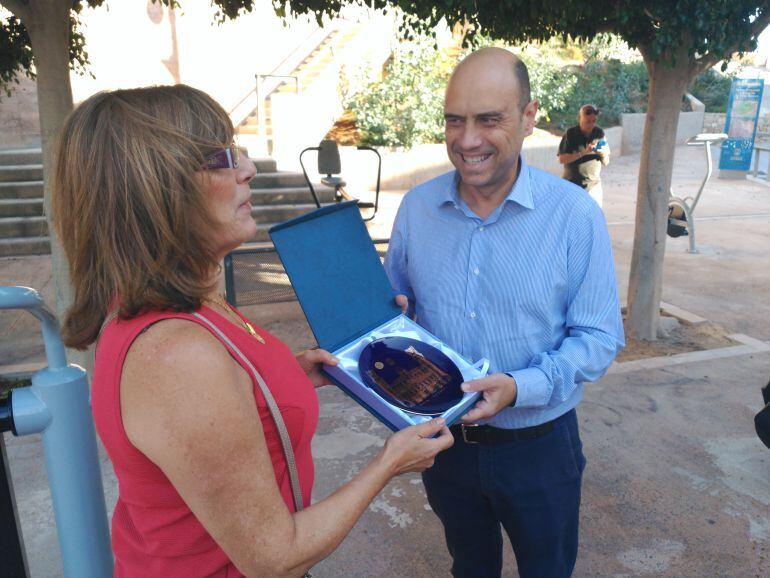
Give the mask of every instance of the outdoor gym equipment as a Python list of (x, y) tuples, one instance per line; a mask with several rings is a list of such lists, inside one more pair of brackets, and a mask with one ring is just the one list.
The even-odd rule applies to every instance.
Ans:
[(711, 145), (727, 139), (727, 135), (723, 133), (701, 133), (687, 140), (685, 145), (692, 146), (704, 146), (707, 161), (706, 172), (697, 194), (693, 197), (687, 197), (681, 198), (674, 195), (673, 190), (670, 191), (670, 197), (668, 207), (669, 212), (668, 223), (668, 234), (672, 237), (678, 237), (684, 235), (689, 236), (689, 253), (698, 253), (695, 243), (694, 211), (698, 203), (702, 193), (712, 173), (713, 167)]
[[(102, 578), (114, 574), (104, 496), (98, 458), (95, 433), (90, 410), (87, 374), (81, 367), (67, 363), (57, 320), (34, 288), (0, 286), (0, 310), (26, 310), (40, 320), (48, 366), (32, 375), (32, 386), (14, 389), (6, 400), (0, 403), (0, 448), (3, 452), (1, 465), (5, 466), (5, 455), (1, 432), (11, 430), (16, 437), (42, 432), (45, 461), (52, 498), (65, 578)], [(0, 554), (0, 576), (24, 577), (28, 575), (9, 476), (1, 471), (0, 490), (7, 494), (0, 497), (0, 544), (4, 548)]]
[(317, 207), (321, 209), (321, 203), (303, 162), (303, 155), (309, 151), (315, 151), (317, 155), (317, 172), (325, 177), (321, 177), (321, 183), (334, 189), (336, 203), (348, 200), (355, 200), (360, 210), (372, 210), (363, 220), (368, 221), (373, 219), (378, 209), (380, 191), (382, 159), (378, 151), (372, 147), (364, 146), (357, 146), (357, 151), (367, 151), (375, 154), (378, 162), (376, 187), (373, 202), (363, 202), (353, 198), (345, 191), (347, 184), (341, 176), (341, 162), (338, 144), (333, 140), (324, 139), (320, 142), (319, 146), (306, 148), (299, 154), (299, 160), (305, 180), (309, 188), (314, 201)]

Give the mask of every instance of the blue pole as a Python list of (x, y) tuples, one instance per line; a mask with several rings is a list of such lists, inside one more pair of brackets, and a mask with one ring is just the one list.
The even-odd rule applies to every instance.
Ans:
[(31, 387), (14, 390), (11, 396), (11, 408), (14, 433), (19, 436), (42, 431), (46, 466), (50, 485), (65, 576), (69, 578), (104, 578), (112, 575), (113, 569), (105, 504), (94, 429), (90, 409), (87, 373), (79, 366), (68, 364), (55, 317), (45, 305), (40, 296), (34, 289), (22, 287), (0, 287), (0, 309), (25, 309), (40, 320), (45, 345), (48, 367), (34, 374)]

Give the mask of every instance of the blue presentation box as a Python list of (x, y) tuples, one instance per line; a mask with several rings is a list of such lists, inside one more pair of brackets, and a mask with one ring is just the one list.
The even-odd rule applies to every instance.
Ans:
[[(341, 389), (393, 431), (426, 421), (432, 418), (400, 410), (364, 384), (358, 370), (358, 358), (362, 349), (372, 340), (388, 336), (401, 336), (419, 339), (437, 348), (450, 357), (467, 381), (485, 376), (489, 363), (484, 359), (471, 363), (405, 315), (395, 303), (395, 295), (355, 202), (351, 201), (327, 206), (270, 228), (270, 235), (318, 345), (334, 354), (340, 361), (338, 366), (325, 366), (324, 370)], [(466, 393), (460, 401), (441, 415), (449, 425), (455, 422), (476, 403), (479, 393)]]

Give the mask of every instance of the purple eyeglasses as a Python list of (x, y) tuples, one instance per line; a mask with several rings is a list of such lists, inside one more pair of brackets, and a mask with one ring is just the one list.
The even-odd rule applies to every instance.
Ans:
[(239, 150), (237, 146), (233, 144), (226, 148), (216, 152), (206, 157), (203, 169), (212, 170), (230, 168), (237, 168), (239, 165)]

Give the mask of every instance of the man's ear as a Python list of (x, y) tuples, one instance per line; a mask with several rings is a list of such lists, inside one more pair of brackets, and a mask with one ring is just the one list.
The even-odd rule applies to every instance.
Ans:
[(525, 107), (523, 112), (524, 130), (524, 136), (528, 136), (532, 134), (536, 123), (537, 117), (538, 104), (537, 100), (531, 100)]

